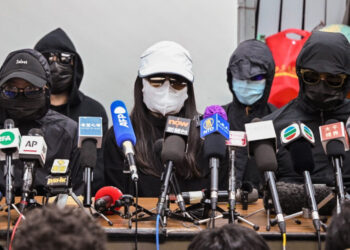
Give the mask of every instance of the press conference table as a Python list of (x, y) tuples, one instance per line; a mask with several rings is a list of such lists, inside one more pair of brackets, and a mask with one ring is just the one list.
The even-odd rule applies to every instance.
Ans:
[[(169, 219), (166, 228), (162, 229), (160, 235), (161, 249), (187, 249), (188, 244), (199, 231), (205, 229), (206, 225), (197, 226), (190, 222), (184, 222), (173, 219)], [(128, 220), (122, 218), (118, 215), (108, 215), (108, 218), (113, 222), (113, 226), (109, 226), (107, 222), (100, 217), (99, 222), (104, 228), (108, 236), (108, 249), (129, 249), (133, 249), (133, 244), (135, 228), (135, 222), (130, 230), (128, 226)], [(298, 217), (301, 224), (296, 224), (295, 219), (287, 220), (287, 249), (317, 249), (317, 241), (311, 218), (307, 219)], [(270, 231), (266, 231), (266, 213), (263, 209), (263, 204), (262, 199), (249, 205), (247, 210), (242, 210), (242, 205), (237, 203), (236, 210), (243, 217), (254, 212), (257, 212), (246, 219), (260, 226), (258, 233), (266, 239), (271, 249), (281, 249), (282, 244), (278, 226), (273, 226)], [(139, 249), (155, 249), (155, 229), (156, 225), (155, 221), (140, 221), (138, 224), (138, 231)], [(149, 210), (154, 209), (157, 203), (157, 198), (139, 198), (139, 205)], [(6, 239), (7, 217), (7, 213), (3, 211), (0, 214), (0, 236), (2, 240)], [(218, 227), (227, 224), (227, 219), (217, 219), (214, 226)], [(11, 211), (12, 219), (18, 218), (17, 212)], [(171, 209), (177, 209), (177, 204), (171, 204)], [(322, 240), (326, 239), (323, 231), (321, 235)], [(226, 204), (220, 204), (221, 207), (226, 210)], [(240, 223), (241, 225), (251, 227), (245, 223)], [(38, 197), (36, 201), (41, 202), (41, 198)], [(69, 204), (75, 205), (73, 201), (69, 201)], [(331, 221), (328, 219), (327, 224)], [(4, 204), (4, 200), (0, 203)]]

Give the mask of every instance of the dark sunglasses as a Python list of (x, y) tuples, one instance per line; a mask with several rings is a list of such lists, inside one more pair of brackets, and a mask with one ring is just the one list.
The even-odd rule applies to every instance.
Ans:
[(320, 73), (312, 70), (306, 69), (300, 69), (300, 72), (302, 79), (306, 84), (311, 85), (317, 85), (322, 79), (329, 87), (334, 88), (341, 88), (344, 84), (345, 80), (348, 76), (345, 74), (339, 74), (335, 75), (328, 73)]
[(258, 81), (262, 80), (266, 78), (266, 76), (262, 74), (258, 75), (257, 75), (250, 78), (251, 81)]
[(156, 88), (161, 87), (167, 79), (169, 82), (171, 87), (175, 89), (176, 90), (181, 90), (187, 86), (187, 82), (183, 78), (175, 76), (150, 76), (152, 77), (148, 77), (147, 79), (151, 85), (152, 86)]
[(43, 54), (50, 64), (53, 62), (57, 62), (63, 64), (69, 64), (73, 65), (74, 59), (74, 54), (67, 52), (57, 53), (51, 52), (47, 52), (49, 53), (43, 53)]
[(13, 99), (17, 97), (20, 93), (24, 95), (25, 97), (30, 98), (36, 98), (41, 96), (43, 92), (43, 88), (40, 88), (32, 86), (28, 86), (24, 88), (18, 88), (14, 86), (6, 86), (0, 88), (2, 96), (9, 99)]

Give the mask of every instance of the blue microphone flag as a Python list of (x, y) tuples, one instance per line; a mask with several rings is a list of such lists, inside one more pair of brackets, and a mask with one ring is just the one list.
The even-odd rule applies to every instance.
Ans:
[(112, 122), (113, 120), (114, 131), (118, 147), (122, 147), (123, 142), (128, 141), (130, 141), (134, 146), (136, 142), (136, 137), (128, 114), (127, 109), (123, 101), (117, 100), (112, 103), (111, 106)]
[(201, 138), (202, 138), (210, 134), (215, 132), (219, 132), (221, 134), (227, 139), (229, 139), (229, 123), (222, 117), (218, 114), (215, 114), (205, 119), (201, 120), (200, 125), (200, 134)]

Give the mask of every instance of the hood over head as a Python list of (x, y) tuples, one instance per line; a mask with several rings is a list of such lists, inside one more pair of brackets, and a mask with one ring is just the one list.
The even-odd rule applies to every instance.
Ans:
[(83, 64), (80, 56), (76, 50), (74, 44), (65, 32), (61, 28), (57, 28), (46, 35), (38, 41), (34, 48), (38, 51), (42, 53), (53, 52), (69, 52), (75, 54), (74, 65), (73, 87), (69, 99), (69, 103), (72, 104), (79, 103), (80, 101), (78, 95), (78, 90), (80, 86), (83, 77), (84, 71)]
[[(340, 33), (332, 33), (330, 32), (314, 31), (304, 45), (298, 56), (296, 63), (296, 69), (299, 80), (300, 88), (299, 97), (304, 99), (305, 95), (304, 83), (300, 73), (300, 69), (310, 69), (317, 72), (335, 74), (345, 74), (350, 76), (350, 44), (344, 35)], [(350, 79), (348, 76), (342, 89), (344, 96), (344, 100), (350, 87)]]
[(234, 101), (237, 99), (234, 93), (231, 89), (232, 79), (234, 78), (244, 80), (261, 74), (266, 75), (266, 84), (264, 92), (263, 97), (251, 106), (266, 104), (269, 96), (275, 71), (275, 64), (270, 50), (265, 43), (259, 41), (254, 39), (241, 42), (231, 56), (229, 62), (227, 69), (227, 80), (230, 90), (234, 97)]

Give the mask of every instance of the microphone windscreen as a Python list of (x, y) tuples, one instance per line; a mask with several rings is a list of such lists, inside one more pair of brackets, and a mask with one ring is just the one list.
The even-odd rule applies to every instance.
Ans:
[(263, 121), (261, 119), (256, 117), (257, 118), (254, 118), (250, 121), (253, 122), (258, 122)]
[(163, 146), (164, 140), (165, 139), (161, 138), (157, 140), (156, 140), (153, 145), (153, 151), (157, 158), (158, 157), (159, 157), (161, 153)]
[(268, 171), (276, 171), (277, 169), (277, 161), (274, 146), (273, 148), (272, 142), (266, 141), (257, 141), (252, 143), (253, 150), (256, 163), (258, 169), (263, 172)]
[(330, 119), (326, 121), (325, 124), (326, 125), (339, 122), (338, 120), (334, 119)]
[(218, 133), (212, 133), (205, 137), (203, 148), (204, 158), (208, 159), (212, 157), (216, 157), (220, 159), (224, 158), (226, 154), (226, 138), (222, 135)]
[[(286, 215), (289, 215), (297, 212), (302, 211), (302, 208), (308, 208), (307, 198), (305, 190), (304, 184), (289, 183), (281, 182), (277, 182), (276, 185), (282, 210)], [(314, 184), (315, 194), (316, 203), (319, 203), (330, 194), (333, 192), (331, 187), (329, 187), (324, 184)], [(320, 215), (331, 215), (333, 210), (336, 205), (335, 199), (334, 198), (323, 207), (319, 209)]]
[(87, 139), (83, 141), (82, 144), (80, 155), (81, 165), (83, 168), (88, 167), (94, 168), (96, 164), (97, 160), (97, 153), (96, 144), (96, 140), (92, 139)]
[(11, 119), (6, 119), (4, 122), (4, 128), (7, 129), (14, 128), (15, 126), (15, 124), (13, 120)]
[(326, 148), (328, 156), (335, 156), (333, 157), (342, 156), (340, 157), (345, 158), (345, 150), (343, 142), (342, 142), (338, 140), (331, 140), (326, 144)]
[(44, 137), (44, 133), (43, 132), (40, 128), (33, 128), (29, 130), (28, 135), (31, 136), (40, 136)]
[(227, 121), (227, 116), (226, 112), (223, 108), (222, 106), (218, 105), (212, 105), (207, 107), (206, 108), (203, 117), (203, 119), (207, 118), (215, 114), (218, 114)]
[[(96, 192), (95, 197), (95, 202), (99, 199), (105, 196), (110, 196), (112, 199), (112, 204), (114, 205), (116, 201), (120, 199), (123, 195), (123, 193), (117, 188), (113, 186), (106, 186), (101, 188)], [(114, 209), (119, 211), (120, 207), (118, 207)]]
[(310, 142), (309, 142), (305, 140), (296, 140), (298, 141), (292, 142), (289, 146), (289, 150), (291, 157), (294, 169), (294, 171), (300, 175), (302, 175), (304, 171), (308, 171), (312, 173), (314, 169), (314, 162)]
[(183, 138), (177, 135), (173, 135), (169, 136), (165, 139), (161, 153), (161, 157), (163, 164), (167, 162), (168, 161), (173, 161), (175, 165), (182, 164), (183, 160), (185, 156), (185, 142)]

